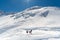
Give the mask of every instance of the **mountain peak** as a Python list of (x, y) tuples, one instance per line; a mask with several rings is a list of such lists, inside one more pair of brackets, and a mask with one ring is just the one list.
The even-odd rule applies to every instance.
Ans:
[[(58, 7), (41, 7), (41, 6), (34, 6), (26, 9), (27, 9), (21, 12), (19, 12), (15, 14), (15, 18), (20, 18), (20, 17), (23, 17), (23, 18), (30, 18), (30, 17), (35, 17), (35, 16), (38, 16), (38, 17), (47, 17), (48, 16), (48, 14), (54, 14), (55, 15), (56, 13), (54, 13), (56, 10), (58, 10)], [(58, 13), (57, 14), (58, 14)]]
[(26, 9), (26, 10), (30, 10), (39, 9), (43, 7), (41, 6), (34, 6)]

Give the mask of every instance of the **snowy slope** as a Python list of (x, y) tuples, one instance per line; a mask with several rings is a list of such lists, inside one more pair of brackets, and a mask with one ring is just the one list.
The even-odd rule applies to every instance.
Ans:
[[(0, 39), (3, 40), (60, 40), (60, 31), (59, 33), (60, 29), (60, 8), (56, 7), (45, 7), (33, 6), (35, 7), (28, 8), (25, 10), (21, 12), (19, 12), (15, 14), (8, 15), (4, 16), (0, 16)], [(26, 34), (25, 31), (27, 30), (31, 30), (32, 29), (33, 30), (32, 35), (30, 34)]]

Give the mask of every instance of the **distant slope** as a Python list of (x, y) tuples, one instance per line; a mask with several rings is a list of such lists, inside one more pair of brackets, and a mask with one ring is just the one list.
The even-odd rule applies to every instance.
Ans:
[[(60, 36), (60, 31), (59, 33), (60, 29), (60, 8), (56, 7), (45, 7), (33, 6), (35, 7), (28, 8), (25, 10), (21, 12), (15, 13), (17, 14), (12, 14), (4, 16), (0, 16), (0, 39), (5, 40), (21, 40), (19, 39), (24, 40), (26, 39), (29, 40), (29, 39), (34, 40), (41, 40), (39, 39), (44, 40), (44, 38), (48, 39), (49, 38), (60, 37), (59, 34)], [(28, 28), (28, 30), (32, 29), (33, 31), (32, 35), (28, 35), (30, 34), (26, 35), (25, 31), (26, 30), (27, 30)], [(22, 29), (21, 30), (21, 28), (22, 28)], [(37, 29), (37, 30), (36, 31), (36, 29)], [(23, 39), (23, 38), (24, 38), (25, 39)], [(24, 30), (24, 29), (25, 29), (25, 30)]]

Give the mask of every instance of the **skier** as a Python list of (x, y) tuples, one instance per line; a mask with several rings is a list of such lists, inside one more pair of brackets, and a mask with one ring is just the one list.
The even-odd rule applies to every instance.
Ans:
[(28, 30), (25, 32), (28, 33)]
[(32, 34), (32, 30), (30, 30), (29, 33)]
[(27, 29), (26, 33), (29, 34), (27, 33), (32, 34), (32, 30), (28, 31)]
[(32, 30), (28, 31), (27, 29), (26, 33), (32, 34)]

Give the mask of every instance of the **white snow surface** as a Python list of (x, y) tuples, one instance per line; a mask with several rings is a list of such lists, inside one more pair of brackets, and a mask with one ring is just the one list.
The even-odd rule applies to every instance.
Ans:
[[(60, 8), (56, 7), (40, 7), (39, 9), (39, 6), (35, 6), (37, 7), (32, 7), (25, 10), (21, 12), (15, 13), (17, 14), (12, 14), (4, 16), (0, 16), (0, 40), (60, 40)], [(32, 34), (28, 34), (27, 35), (26, 30), (32, 30)]]

